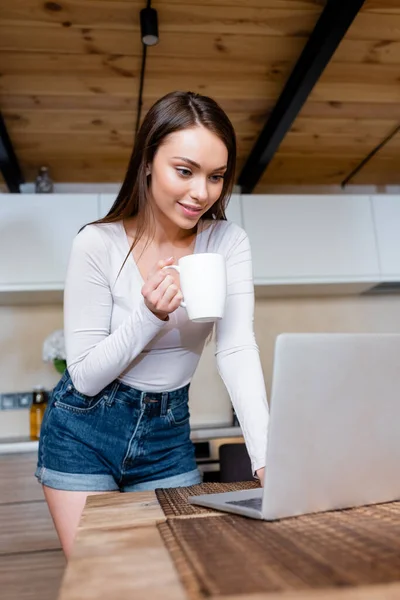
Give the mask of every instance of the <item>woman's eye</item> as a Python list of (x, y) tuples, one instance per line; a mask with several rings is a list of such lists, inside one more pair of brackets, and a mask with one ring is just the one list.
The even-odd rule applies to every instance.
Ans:
[(224, 176), (222, 175), (213, 175), (215, 176), (211, 176), (211, 179), (214, 181), (212, 182), (218, 183), (219, 181), (224, 179)]
[(191, 171), (187, 169), (183, 168), (177, 168), (178, 173), (182, 176), (185, 177), (187, 177), (191, 175)]

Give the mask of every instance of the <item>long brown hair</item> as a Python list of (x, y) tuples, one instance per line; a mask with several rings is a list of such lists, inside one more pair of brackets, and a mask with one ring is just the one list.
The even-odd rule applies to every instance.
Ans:
[(108, 214), (95, 223), (110, 223), (131, 217), (137, 217), (136, 235), (131, 248), (131, 252), (142, 234), (151, 230), (151, 204), (149, 200), (149, 188), (151, 175), (146, 175), (147, 166), (151, 164), (157, 150), (167, 136), (173, 132), (198, 126), (203, 126), (218, 136), (225, 145), (228, 152), (227, 168), (224, 177), (222, 192), (218, 200), (201, 218), (205, 219), (226, 220), (225, 211), (234, 183), (236, 156), (236, 138), (233, 126), (228, 117), (216, 101), (209, 97), (190, 92), (174, 91), (160, 98), (149, 110), (144, 119), (138, 132), (124, 180), (117, 197)]

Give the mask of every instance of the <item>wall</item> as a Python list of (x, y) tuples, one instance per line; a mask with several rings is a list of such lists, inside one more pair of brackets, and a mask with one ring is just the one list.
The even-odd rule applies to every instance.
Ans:
[[(373, 297), (303, 298), (256, 300), (255, 328), (264, 373), (269, 395), (272, 373), (274, 339), (281, 332), (400, 332), (400, 295)], [(43, 363), (41, 356), (43, 339), (52, 331), (62, 327), (62, 308), (58, 305), (44, 306), (16, 307), (0, 307), (0, 392), (31, 390), (34, 385), (42, 384), (50, 389), (58, 381), (58, 375), (51, 365)], [(230, 401), (216, 371), (212, 341), (206, 348), (191, 387), (191, 408), (193, 424), (230, 422), (231, 417)], [(28, 411), (0, 411), (0, 437), (28, 435)]]
[[(46, 336), (54, 330), (62, 327), (62, 305), (44, 305), (42, 306), (22, 306), (18, 307), (0, 306), (0, 392), (20, 392), (31, 391), (35, 385), (42, 385), (49, 390), (57, 381), (58, 375), (53, 366), (42, 361), (42, 345)], [(29, 435), (28, 410), (19, 410), (17, 411), (0, 411), (0, 437), (12, 437)]]

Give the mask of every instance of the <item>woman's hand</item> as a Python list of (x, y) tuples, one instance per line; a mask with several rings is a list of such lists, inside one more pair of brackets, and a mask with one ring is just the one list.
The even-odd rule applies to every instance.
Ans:
[(257, 470), (256, 473), (260, 480), (261, 486), (264, 487), (264, 481), (265, 467), (262, 468)]
[(144, 298), (145, 304), (149, 310), (161, 320), (168, 320), (168, 315), (173, 312), (179, 307), (183, 297), (179, 287), (175, 282), (174, 278), (170, 275), (171, 271), (163, 270), (163, 267), (173, 264), (174, 258), (172, 257), (158, 262), (150, 272), (147, 280), (142, 288), (141, 292)]

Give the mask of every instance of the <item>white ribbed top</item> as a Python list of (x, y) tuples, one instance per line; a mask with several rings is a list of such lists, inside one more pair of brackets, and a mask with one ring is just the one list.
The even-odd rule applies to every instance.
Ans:
[[(179, 388), (190, 382), (198, 363), (207, 337), (213, 328), (211, 323), (194, 323), (189, 320), (185, 309), (181, 307), (171, 314), (168, 321), (161, 321), (145, 306), (141, 291), (144, 282), (132, 254), (118, 277), (121, 266), (129, 250), (129, 244), (122, 221), (116, 223), (88, 225), (74, 238), (66, 279), (64, 298), (64, 322), (68, 368), (75, 387), (82, 393), (93, 396), (116, 378), (137, 389), (149, 391), (168, 391)], [(225, 384), (240, 422), (254, 471), (265, 465), (268, 410), (265, 387), (258, 350), (253, 331), (254, 305), (254, 294), (250, 245), (246, 233), (235, 224), (225, 221), (200, 221), (196, 238), (194, 252), (215, 252), (223, 254), (226, 258), (228, 290), (224, 318), (216, 323), (216, 353), (218, 370)]]

